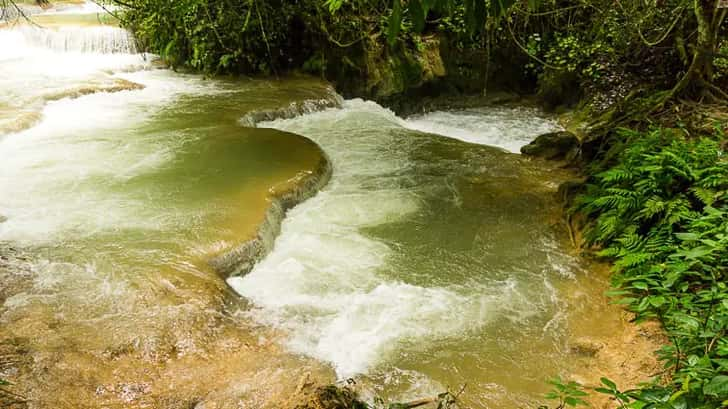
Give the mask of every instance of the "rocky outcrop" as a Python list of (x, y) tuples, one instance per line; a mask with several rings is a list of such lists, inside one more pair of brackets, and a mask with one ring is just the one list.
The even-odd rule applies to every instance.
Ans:
[(113, 78), (112, 80), (104, 81), (82, 85), (65, 89), (44, 95), (44, 99), (47, 101), (54, 101), (66, 98), (78, 98), (87, 95), (104, 92), (111, 93), (126, 91), (142, 90), (146, 87), (141, 84), (119, 78)]
[(301, 115), (321, 111), (328, 108), (340, 108), (343, 103), (343, 99), (336, 92), (333, 88), (329, 88), (323, 97), (315, 99), (308, 99), (300, 101), (294, 101), (283, 107), (271, 109), (254, 110), (244, 115), (239, 121), (241, 125), (249, 127), (256, 127), (258, 123), (278, 119), (289, 119)]
[[(316, 145), (320, 153), (320, 160), (312, 171), (302, 172), (296, 177), (286, 183), (272, 188), (270, 192), (270, 205), (263, 221), (258, 227), (255, 237), (229, 251), (211, 259), (209, 263), (218, 273), (225, 277), (232, 275), (244, 275), (251, 271), (255, 264), (269, 253), (272, 248), (275, 239), (280, 232), (280, 227), (286, 212), (298, 204), (313, 196), (328, 183), (332, 174), (332, 168), (331, 163), (325, 152)], [(309, 142), (315, 145), (314, 141)], [(300, 138), (305, 137), (295, 135)]]
[(401, 115), (407, 115), (424, 110), (439, 109), (464, 105), (457, 100), (467, 95), (465, 106), (476, 106), (473, 100), (485, 97), (492, 99), (491, 94), (498, 99), (507, 94), (509, 101), (514, 99), (514, 93), (527, 93), (532, 87), (522, 78), (521, 61), (516, 57), (505, 55), (492, 56), (491, 63), (487, 64), (488, 56), (481, 52), (463, 50), (457, 41), (439, 33), (429, 33), (418, 38), (414, 43), (400, 42), (391, 46), (378, 37), (369, 38), (351, 47), (346, 48), (334, 47), (326, 50), (326, 62), (320, 72), (308, 71), (313, 74), (320, 74), (335, 84), (338, 91), (348, 98), (359, 97), (373, 100)]
[(579, 152), (579, 140), (573, 133), (566, 131), (559, 131), (541, 135), (529, 144), (521, 148), (521, 153), (528, 156), (538, 157), (549, 160), (565, 160), (570, 162), (578, 156)]
[(347, 97), (362, 97), (375, 100), (380, 102), (407, 93), (412, 90), (438, 83), (448, 74), (440, 52), (441, 43), (437, 35), (422, 39), (418, 47), (400, 44), (391, 48), (378, 38), (370, 38), (351, 48), (327, 50), (330, 54), (327, 59), (325, 77), (335, 83), (337, 89)]
[(336, 385), (316, 386), (310, 383), (295, 393), (284, 407), (287, 409), (365, 409), (369, 406), (358, 400), (357, 394), (348, 388), (344, 387), (337, 387)]

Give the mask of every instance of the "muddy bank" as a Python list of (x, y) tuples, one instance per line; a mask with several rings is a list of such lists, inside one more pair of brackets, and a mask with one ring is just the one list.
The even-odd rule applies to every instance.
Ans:
[[(604, 292), (610, 289), (609, 278), (611, 274), (610, 266), (604, 263), (588, 262), (588, 268), (591, 281), (587, 286), (570, 288), (570, 302), (573, 314), (570, 318), (569, 350), (578, 360), (568, 379), (577, 381), (589, 389), (603, 386), (600, 381), (601, 377), (609, 378), (617, 384), (621, 390), (632, 389), (660, 374), (664, 370), (655, 352), (668, 341), (659, 324), (655, 322), (636, 324), (631, 321), (634, 316), (621, 306), (613, 304), (613, 299), (605, 296)], [(590, 395), (587, 400), (594, 408), (605, 409), (613, 408), (618, 405), (611, 397), (590, 390)], [(596, 298), (601, 302), (593, 302)]]
[(612, 266), (608, 263), (594, 259), (590, 250), (584, 248), (584, 220), (582, 215), (571, 215), (567, 212), (584, 182), (574, 161), (580, 143), (574, 133), (567, 131), (538, 136), (531, 144), (521, 148), (525, 156), (530, 156), (535, 160), (572, 168), (571, 172), (574, 178), (559, 185), (557, 197), (561, 205), (559, 220), (553, 222), (561, 225), (563, 240), (569, 240), (575, 256), (583, 260), (585, 277), (579, 286), (575, 281), (565, 288), (569, 312), (570, 330), (567, 347), (570, 354), (577, 359), (572, 371), (561, 375), (564, 380), (578, 382), (584, 386), (589, 395), (585, 400), (593, 407), (601, 409), (611, 409), (619, 404), (611, 397), (592, 390), (604, 386), (599, 379), (605, 377), (615, 382), (622, 391), (632, 389), (657, 377), (665, 377), (662, 362), (658, 360), (657, 351), (669, 342), (660, 324), (654, 321), (638, 324), (633, 322), (634, 315), (605, 294), (611, 287)]

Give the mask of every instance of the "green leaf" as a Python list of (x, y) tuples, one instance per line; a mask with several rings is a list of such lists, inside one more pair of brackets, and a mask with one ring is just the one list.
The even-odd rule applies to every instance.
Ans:
[(710, 382), (703, 387), (703, 392), (707, 395), (715, 396), (719, 398), (723, 398), (728, 396), (728, 376), (724, 375), (719, 375), (712, 378)]
[(666, 298), (662, 296), (652, 296), (654, 297), (649, 297), (649, 301), (651, 305), (658, 308), (666, 303)]
[(700, 246), (692, 249), (683, 251), (679, 251), (675, 253), (676, 256), (683, 257), (687, 259), (694, 259), (702, 257), (707, 255), (711, 253), (714, 249), (708, 246)]
[(700, 236), (698, 234), (694, 233), (675, 233), (675, 236), (679, 239), (683, 241), (694, 241), (698, 240)]
[(555, 392), (549, 392), (544, 395), (544, 397), (547, 399), (553, 400), (554, 399), (558, 399), (561, 397)]
[(640, 281), (636, 281), (638, 282), (633, 282), (631, 285), (631, 287), (641, 290), (647, 290), (649, 289), (649, 285), (647, 283)]
[(329, 8), (330, 13), (335, 13), (343, 4), (343, 0), (326, 0), (324, 4), (325, 5)]
[(601, 377), (600, 379), (601, 383), (608, 387), (612, 390), (617, 390), (617, 386), (616, 383), (605, 377)]
[(423, 31), (425, 25), (426, 17), (427, 12), (423, 6), (422, 2), (419, 0), (410, 1), (408, 10), (413, 24), (413, 28), (415, 32), (419, 32)]
[(401, 0), (393, 0), (392, 13), (389, 18), (388, 23), (387, 38), (390, 45), (394, 44), (401, 29), (402, 15), (402, 11)]

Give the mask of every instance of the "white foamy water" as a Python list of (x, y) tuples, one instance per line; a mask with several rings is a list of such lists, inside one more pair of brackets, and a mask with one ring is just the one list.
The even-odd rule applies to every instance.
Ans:
[[(181, 95), (214, 92), (214, 88), (198, 77), (178, 75), (166, 70), (151, 70), (145, 55), (137, 54), (130, 35), (118, 27), (71, 27), (48, 29), (26, 26), (17, 26), (0, 32), (0, 117), (0, 209), (0, 213), (9, 220), (0, 225), (0, 238), (27, 244), (51, 242), (72, 232), (89, 236), (105, 229), (120, 229), (154, 221), (148, 227), (153, 228), (162, 223), (180, 223), (152, 217), (143, 200), (135, 200), (108, 193), (113, 185), (162, 166), (174, 158), (175, 147), (186, 141), (179, 138), (146, 140), (130, 136), (118, 138), (120, 130), (143, 125), (160, 109)], [(119, 90), (129, 82), (141, 85), (143, 89)], [(102, 92), (116, 87), (113, 93)], [(30, 117), (27, 123), (16, 123)]]
[(91, 26), (46, 28), (27, 25), (23, 25), (12, 28), (11, 33), (15, 33), (18, 43), (13, 48), (26, 50), (34, 48), (39, 48), (64, 53), (126, 54), (136, 54), (137, 50), (133, 36), (125, 29), (113, 26)]
[(0, 70), (3, 74), (0, 79), (0, 126), (0, 134), (23, 130), (40, 121), (40, 114), (45, 104), (51, 100), (91, 93), (99, 90), (120, 88), (118, 73), (136, 71), (149, 68), (149, 62), (146, 55), (137, 54), (133, 40), (127, 32), (117, 27), (100, 26), (82, 27), (43, 28), (22, 25), (0, 30)]
[(32, 128), (0, 138), (0, 190), (0, 213), (9, 219), (0, 226), (0, 238), (27, 243), (51, 242), (72, 232), (89, 235), (105, 229), (121, 229), (151, 222), (150, 229), (162, 223), (178, 223), (172, 216), (166, 220), (154, 216), (142, 198), (131, 199), (122, 193), (116, 195), (109, 192), (116, 185), (160, 167), (174, 158), (175, 148), (188, 141), (184, 138), (156, 138), (136, 137), (132, 134), (123, 139), (117, 137), (119, 132), (126, 132), (131, 127), (144, 125), (156, 111), (180, 95), (201, 90), (195, 81), (186, 81), (166, 71), (130, 73), (124, 77), (145, 85), (144, 90), (124, 91), (111, 94), (99, 93), (75, 99), (64, 99), (48, 103), (42, 113), (42, 121)]
[[(506, 277), (454, 280), (445, 285), (437, 276), (414, 282), (403, 274), (418, 275), (416, 260), (402, 271), (392, 266), (392, 259), (398, 251), (397, 244), (379, 240), (366, 233), (367, 229), (398, 223), (427, 211), (424, 200), (432, 200), (428, 184), (419, 174), (428, 172), (413, 168), (412, 156), (424, 140), (406, 129), (412, 125), (373, 102), (353, 100), (345, 102), (343, 108), (260, 124), (305, 135), (321, 145), (333, 161), (334, 175), (330, 185), (313, 198), (291, 210), (284, 221), (273, 251), (246, 276), (227, 279), (230, 286), (257, 306), (251, 313), (258, 321), (287, 330), (290, 335), (288, 346), (295, 351), (332, 363), (341, 378), (361, 374), (387, 361), (392, 354), (411, 343), (425, 346), (442, 339), (464, 337), (498, 319), (524, 320), (540, 311), (539, 300), (518, 279)], [(501, 144), (516, 143), (529, 129), (502, 128)], [(500, 120), (516, 122), (517, 113), (500, 110)], [(443, 255), (445, 268), (457, 268), (450, 259)], [(430, 254), (435, 262), (441, 255)], [(554, 289), (542, 289), (545, 295)], [(440, 271), (447, 278), (448, 271)]]
[(110, 4), (102, 6), (94, 2), (85, 2), (78, 5), (73, 5), (71, 6), (59, 4), (51, 4), (51, 8), (44, 10), (43, 14), (51, 15), (56, 14), (103, 14), (109, 11), (115, 11), (119, 9), (117, 5)]
[[(240, 190), (269, 189), (257, 182), (296, 160), (289, 135), (260, 133), (234, 125), (240, 116), (247, 125), (272, 115), (289, 116), (340, 104), (319, 86), (302, 81), (289, 86), (275, 82), (227, 83), (152, 69), (124, 32), (102, 28), (70, 28), (47, 31), (21, 28), (0, 31), (0, 172), (0, 241), (35, 251), (31, 287), (7, 299), (3, 324), (19, 316), (16, 328), (29, 328), (22, 315), (39, 311), (42, 333), (32, 327), (36, 352), (72, 343), (71, 352), (125, 351), (131, 344), (155, 361), (169, 341), (178, 355), (207, 346), (209, 334), (198, 328), (216, 322), (222, 297), (214, 287), (219, 279), (203, 263), (212, 243), (222, 250), (235, 240), (226, 220), (236, 221), (251, 203)], [(514, 406), (507, 396), (537, 392), (542, 379), (522, 380), (524, 373), (538, 373), (540, 363), (549, 361), (549, 377), (560, 357), (553, 333), (563, 333), (563, 312), (556, 279), (570, 276), (572, 267), (543, 229), (541, 180), (524, 185), (533, 176), (520, 170), (517, 156), (420, 133), (416, 129), (514, 150), (554, 124), (533, 110), (494, 108), (469, 114), (440, 112), (404, 121), (375, 103), (355, 100), (335, 109), (262, 124), (311, 137), (325, 149), (334, 164), (334, 178), (322, 192), (289, 212), (271, 253), (247, 276), (229, 278), (228, 283), (254, 305), (240, 314), (285, 331), (289, 349), (331, 363), (341, 377), (360, 375), (380, 390), (391, 388), (404, 400), (441, 392), (445, 386), (472, 380), (475, 407)], [(28, 111), (38, 115), (34, 128), (3, 128), (3, 120)], [(142, 84), (144, 89), (97, 93), (121, 80)], [(59, 325), (45, 325), (45, 310)], [(71, 367), (73, 362), (60, 359), (58, 367)]]
[(407, 118), (406, 124), (408, 128), (444, 136), (472, 143), (500, 147), (514, 153), (520, 153), (520, 148), (529, 143), (538, 135), (563, 129), (554, 119), (546, 116), (538, 109), (521, 107), (515, 108), (493, 106), (487, 107), (453, 111), (437, 111)]

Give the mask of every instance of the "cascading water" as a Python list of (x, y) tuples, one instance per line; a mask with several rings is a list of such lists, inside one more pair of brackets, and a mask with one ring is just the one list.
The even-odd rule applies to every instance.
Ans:
[[(565, 360), (565, 306), (559, 288), (584, 271), (559, 246), (546, 221), (553, 208), (549, 198), (560, 172), (548, 171), (494, 148), (473, 145), (411, 130), (423, 127), (423, 119), (403, 120), (375, 103), (356, 100), (346, 102), (342, 108), (259, 124), (305, 135), (320, 144), (334, 163), (332, 182), (316, 196), (289, 212), (271, 253), (247, 275), (228, 279), (230, 286), (257, 306), (244, 314), (289, 333), (287, 344), (294, 351), (332, 363), (340, 378), (355, 377), (378, 394), (397, 399), (412, 399), (441, 392), (447, 385), (468, 384), (470, 392), (464, 400), (475, 407), (512, 407), (534, 403), (532, 391), (542, 389), (544, 363), (555, 374)], [(498, 126), (500, 145), (516, 151), (525, 133), (559, 128), (547, 118), (524, 118), (524, 109), (483, 109), (483, 118)], [(431, 126), (442, 133), (461, 137), (461, 127)], [(431, 120), (454, 114), (436, 113), (427, 116)]]
[[(551, 223), (556, 205), (549, 199), (565, 173), (494, 148), (463, 142), (455, 139), (497, 146), (514, 152), (534, 134), (555, 129), (555, 123), (534, 110), (497, 108), (433, 113), (404, 120), (371, 101), (343, 101), (327, 84), (306, 77), (282, 80), (206, 79), (153, 68), (148, 57), (137, 53), (130, 35), (117, 27), (93, 25), (93, 6), (86, 5), (81, 24), (70, 24), (77, 16), (67, 9), (47, 17), (64, 21), (45, 29), (17, 26), (0, 30), (0, 249), (0, 356), (14, 356), (11, 371), (0, 365), (0, 377), (9, 377), (39, 408), (156, 407), (282, 408), (304, 374), (321, 383), (351, 376), (371, 395), (404, 400), (442, 392), (445, 387), (468, 383), (463, 400), (473, 408), (506, 408), (533, 404), (543, 391), (543, 378), (565, 371), (575, 360), (568, 350), (570, 289), (577, 282), (583, 297), (598, 293), (579, 265), (560, 245)], [(331, 181), (319, 194), (284, 214), (282, 209), (313, 193), (295, 189), (321, 187), (327, 156), (335, 169)], [(231, 293), (220, 274), (235, 266), (246, 271), (267, 252), (248, 274), (226, 280), (243, 298)]]
[[(151, 67), (145, 55), (135, 54), (129, 35), (117, 28), (85, 25), (39, 29), (16, 26), (0, 30), (0, 197), (0, 357), (13, 357), (13, 363), (0, 365), (0, 377), (14, 381), (13, 389), (41, 408), (190, 406), (203, 400), (224, 408), (227, 401), (259, 407), (263, 396), (270, 408), (294, 390), (301, 373), (311, 373), (315, 380), (328, 376), (328, 370), (315, 362), (287, 354), (272, 343), (277, 334), (261, 328), (253, 332), (249, 323), (226, 312), (240, 303), (207, 262), (254, 237), (267, 212), (271, 192), (313, 175), (324, 156), (318, 147), (305, 138), (273, 130), (245, 129), (237, 120), (252, 110), (272, 110), (331, 97), (329, 85), (308, 78), (276, 81), (210, 80)], [(201, 376), (190, 380), (189, 370)], [(74, 20), (68, 12), (63, 22)]]
[(82, 27), (72, 26), (54, 29), (19, 24), (0, 30), (0, 64), (3, 74), (0, 78), (0, 88), (3, 92), (0, 96), (0, 133), (22, 130), (38, 122), (43, 108), (48, 101), (76, 95), (103, 91), (133, 88), (134, 84), (125, 81), (114, 73), (140, 70), (150, 67), (145, 55), (137, 54), (134, 42), (128, 32), (117, 27), (101, 26)]
[(514, 153), (519, 153), (522, 146), (532, 141), (535, 135), (539, 135), (561, 129), (560, 127), (536, 108), (491, 106), (484, 108), (473, 108), (468, 110), (448, 111), (438, 111), (411, 117), (407, 119), (407, 127), (424, 132), (429, 132), (473, 143), (500, 147)]
[(85, 27), (60, 27), (56, 29), (47, 29), (39, 27), (24, 25), (14, 29), (22, 38), (20, 47), (27, 49), (28, 47), (45, 49), (63, 53), (74, 53), (72, 52), (103, 54), (137, 54), (137, 49), (133, 37), (128, 31), (118, 27), (109, 26)]

